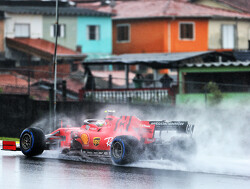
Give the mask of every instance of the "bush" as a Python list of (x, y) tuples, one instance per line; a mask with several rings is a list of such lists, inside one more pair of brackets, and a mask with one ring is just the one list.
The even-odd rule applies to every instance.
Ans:
[(204, 88), (206, 92), (207, 91), (209, 93), (211, 93), (211, 96), (207, 96), (209, 97), (207, 98), (210, 105), (214, 105), (218, 104), (222, 101), (223, 97), (222, 93), (217, 84), (211, 81), (210, 82), (206, 84)]

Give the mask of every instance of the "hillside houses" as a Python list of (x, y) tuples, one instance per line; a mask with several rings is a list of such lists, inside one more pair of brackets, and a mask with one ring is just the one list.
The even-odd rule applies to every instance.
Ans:
[[(181, 95), (192, 93), (193, 89), (179, 82), (197, 82), (201, 81), (205, 83), (211, 81), (224, 83), (230, 80), (221, 79), (225, 72), (242, 82), (232, 82), (236, 85), (248, 85), (249, 81), (245, 77), (249, 71), (250, 64), (246, 63), (234, 64), (236, 60), (246, 61), (250, 59), (249, 51), (250, 47), (250, 13), (241, 6), (249, 4), (240, 4), (241, 0), (230, 2), (226, 0), (136, 0), (127, 1), (123, 0), (112, 1), (110, 5), (105, 1), (80, 1), (74, 0), (75, 4), (62, 2), (60, 9), (59, 45), (62, 53), (60, 57), (61, 64), (67, 65), (67, 70), (60, 70), (68, 75), (74, 71), (80, 70), (77, 63), (86, 64), (110, 65), (104, 68), (99, 66), (98, 77), (106, 77), (113, 72), (104, 72), (104, 70), (120, 70), (125, 68), (123, 64), (126, 60), (120, 64), (119, 56), (124, 57), (130, 57), (131, 65), (126, 66), (126, 71), (119, 75), (123, 80), (126, 75), (126, 87), (133, 87), (132, 78), (129, 78), (129, 71), (155, 75), (150, 79), (159, 80), (163, 73), (169, 73), (169, 66), (157, 66), (158, 63), (167, 62), (170, 56), (183, 56), (182, 60), (176, 61), (171, 68), (178, 70), (174, 80)], [(53, 54), (53, 47), (55, 32), (54, 24), (55, 8), (43, 1), (44, 6), (18, 6), (14, 5), (8, 6), (0, 6), (2, 17), (0, 24), (4, 22), (3, 50), (7, 58), (15, 58), (18, 66), (24, 66), (27, 61), (32, 65), (44, 70), (44, 65), (49, 65), (49, 60)], [(146, 69), (140, 65), (144, 65), (148, 56), (152, 59), (150, 64), (153, 69)], [(197, 53), (203, 55), (186, 60), (186, 53)], [(158, 62), (159, 56), (167, 58)], [(42, 41), (44, 45), (38, 45), (38, 41)], [(212, 77), (207, 77), (206, 73), (211, 73)], [(224, 64), (223, 61), (230, 61), (230, 64)], [(244, 93), (248, 90), (244, 88)], [(186, 99), (182, 95), (181, 99)], [(222, 92), (231, 92), (227, 90)], [(185, 102), (188, 100), (179, 100)]]
[[(219, 5), (215, 7), (207, 5), (209, 1), (169, 0), (159, 0), (156, 2), (152, 0), (116, 1), (114, 6), (105, 5), (104, 1), (88, 3), (92, 1), (75, 1), (77, 8), (61, 1), (59, 13), (60, 17), (59, 38), (59, 45), (72, 50), (76, 53), (82, 53), (86, 54), (88, 59), (95, 58), (108, 57), (112, 54), (143, 53), (170, 53), (185, 52), (216, 51), (220, 52), (246, 50), (250, 48), (249, 14), (224, 8), (222, 9)], [(39, 38), (54, 43), (54, 23), (55, 9), (52, 3), (36, 1), (36, 6), (18, 5), (3, 5), (0, 7), (3, 17), (9, 18), (3, 20), (4, 26), (4, 38), (29, 38), (34, 39)], [(13, 54), (8, 55), (8, 45), (6, 45), (7, 57), (13, 57)], [(210, 4), (216, 4), (212, 0)], [(21, 31), (26, 33), (20, 34)]]
[[(53, 49), (44, 52), (44, 48), (51, 46), (50, 42), (54, 44), (55, 38), (55, 2), (51, 5), (46, 2), (38, 2), (28, 5), (17, 4), (13, 5), (6, 5), (0, 6), (0, 10), (3, 14), (4, 18), (4, 39), (0, 41), (5, 41), (5, 49), (6, 57), (12, 57), (19, 61), (31, 59), (32, 60), (38, 60), (42, 59), (48, 61), (52, 61), (51, 57), (45, 57), (44, 54), (49, 53), (53, 55), (54, 51)], [(112, 53), (111, 36), (111, 14), (85, 9), (76, 8), (65, 3), (61, 5), (59, 12), (60, 19), (59, 24), (59, 37), (58, 44), (60, 45), (61, 51), (58, 55), (64, 56), (68, 61), (70, 57), (72, 61), (77, 60), (83, 60), (88, 53), (101, 53), (110, 55)], [(29, 46), (31, 49), (25, 51), (24, 45)], [(40, 49), (38, 44), (35, 48), (32, 44), (38, 43), (39, 38)]]
[(195, 1), (181, 0), (160, 0), (156, 1), (148, 0), (141, 0), (137, 1), (116, 1), (115, 6), (112, 8), (108, 6), (101, 6), (96, 3), (78, 3), (77, 7), (86, 7), (101, 11), (115, 12), (116, 14), (113, 18), (113, 54), (134, 53), (141, 53), (164, 52), (172, 53), (177, 52), (188, 52), (212, 50), (220, 51), (237, 50), (245, 50), (249, 49), (249, 25), (250, 15), (246, 13), (238, 12), (199, 4)]
[[(136, 1), (115, 1), (115, 5), (111, 6), (104, 6), (99, 3), (78, 3), (77, 7), (87, 7), (96, 10), (117, 13), (113, 18), (113, 54), (130, 54), (137, 58), (143, 54), (156, 53), (154, 57), (157, 57), (157, 53), (173, 54), (187, 52), (214, 51), (229, 55), (230, 54), (236, 58), (245, 61), (250, 59), (249, 53), (250, 45), (250, 15), (245, 11), (237, 9), (237, 6), (229, 6), (229, 1), (212, 1), (164, 0), (155, 1), (149, 0), (140, 0)], [(210, 60), (201, 59), (196, 62), (183, 62), (176, 65), (178, 72), (177, 81), (179, 92), (177, 96), (177, 103), (187, 103), (199, 99), (205, 103), (204, 92), (204, 86), (207, 82), (212, 81), (220, 84), (222, 92), (225, 93), (225, 98), (231, 99), (240, 97), (241, 102), (248, 98), (248, 94), (250, 81), (246, 75), (249, 75), (249, 63), (236, 63), (231, 60), (230, 63), (223, 63), (223, 54), (220, 60)], [(141, 60), (135, 59), (136, 64), (144, 64), (149, 62), (145, 56)], [(121, 60), (115, 59), (104, 59), (104, 63), (111, 62), (121, 62)], [(157, 64), (157, 58), (150, 62)], [(222, 85), (229, 85), (232, 87), (226, 87)]]
[[(0, 66), (1, 72), (6, 73), (6, 68), (12, 67), (13, 68), (26, 69), (30, 70), (30, 77), (40, 80), (45, 78), (52, 80), (53, 78), (52, 69), (53, 71), (53, 65), (52, 61), (55, 48), (55, 2), (45, 1), (46, 2), (32, 1), (8, 1), (0, 3), (0, 38), (0, 48), (2, 57)], [(111, 14), (82, 8), (77, 8), (66, 2), (60, 2), (59, 17), (59, 35), (57, 51), (58, 73), (58, 77), (62, 79), (69, 76), (72, 72), (77, 71), (80, 62), (92, 54), (99, 53), (105, 56), (110, 56), (112, 50)], [(82, 88), (85, 84), (79, 81), (79, 84)], [(2, 81), (0, 84), (4, 85), (7, 83)], [(11, 61), (11, 66), (9, 66), (9, 58)], [(2, 59), (5, 61), (2, 64)]]

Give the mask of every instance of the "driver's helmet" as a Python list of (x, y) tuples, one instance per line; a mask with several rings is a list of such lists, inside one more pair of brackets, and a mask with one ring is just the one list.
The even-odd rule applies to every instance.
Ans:
[(96, 123), (97, 126), (100, 127), (104, 126), (105, 122), (104, 120), (98, 120)]

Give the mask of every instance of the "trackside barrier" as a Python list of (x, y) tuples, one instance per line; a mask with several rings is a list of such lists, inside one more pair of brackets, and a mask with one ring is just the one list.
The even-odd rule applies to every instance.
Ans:
[(17, 147), (16, 149), (16, 142), (12, 141), (3, 141), (2, 144), (3, 144), (3, 148), (1, 149), (6, 150), (16, 151)]

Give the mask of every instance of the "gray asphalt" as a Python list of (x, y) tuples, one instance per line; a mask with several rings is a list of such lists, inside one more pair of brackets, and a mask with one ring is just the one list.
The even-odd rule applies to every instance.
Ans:
[[(250, 177), (242, 175), (238, 176), (234, 175), (216, 174), (211, 174), (198, 172), (180, 171), (177, 166), (175, 170), (170, 170), (161, 166), (157, 168), (146, 168), (142, 166), (145, 163), (141, 162), (127, 167), (115, 166), (111, 164), (103, 162), (102, 163), (84, 162), (76, 158), (71, 158), (59, 156), (55, 153), (46, 153), (40, 157), (30, 158), (23, 156), (21, 152), (0, 151), (0, 189), (37, 189), (58, 188), (62, 189), (67, 188), (82, 188), (86, 189), (113, 188), (122, 188), (126, 189), (133, 188), (133, 189), (140, 188), (146, 189), (151, 188), (169, 188), (173, 189), (177, 188), (188, 189), (208, 189), (225, 188), (230, 189), (235, 188), (246, 189), (250, 189)], [(160, 161), (156, 163), (160, 166)]]

